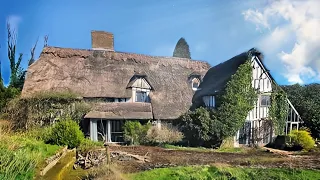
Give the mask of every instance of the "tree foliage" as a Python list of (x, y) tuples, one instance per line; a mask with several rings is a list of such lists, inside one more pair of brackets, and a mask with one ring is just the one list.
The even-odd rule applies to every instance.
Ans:
[[(9, 86), (7, 87), (4, 86), (3, 79), (1, 72), (1, 59), (0, 62), (0, 113), (1, 113), (9, 101), (19, 95), (23, 87), (25, 79), (26, 71), (22, 68), (21, 64), (23, 59), (23, 54), (19, 53), (17, 61), (16, 59), (17, 55), (16, 50), (16, 46), (17, 42), (15, 30), (11, 28), (10, 23), (7, 23), (7, 50), (10, 69), (10, 77)], [(34, 58), (36, 46), (37, 46), (37, 41), (34, 46), (30, 49), (31, 57), (28, 62), (28, 66), (30, 66), (35, 60)]]
[(301, 86), (303, 85), (296, 84), (294, 85), (282, 86), (282, 89), (287, 92), (288, 97), (299, 113), (304, 123), (302, 125), (307, 128), (311, 130), (311, 135), (315, 138), (320, 138), (320, 95), (319, 97), (320, 91), (320, 84), (312, 84)]
[(191, 111), (180, 117), (180, 123), (179, 125), (186, 138), (192, 146), (198, 145), (210, 147), (219, 146), (223, 140), (234, 135), (243, 125), (249, 111), (252, 110), (257, 99), (257, 95), (251, 84), (252, 80), (252, 76), (251, 57), (249, 57), (246, 63), (240, 65), (238, 69), (227, 84), (225, 90), (216, 96), (216, 109), (211, 110), (201, 107), (192, 112)]
[(205, 108), (203, 107), (199, 107), (194, 111), (190, 111), (184, 114), (180, 117), (179, 127), (183, 133), (187, 141), (189, 146), (202, 146), (213, 137), (214, 132), (213, 131), (213, 125), (214, 121), (212, 118), (212, 113)]
[(189, 49), (189, 45), (188, 44), (184, 38), (180, 38), (176, 45), (176, 46), (173, 53), (173, 57), (175, 57), (186, 58), (191, 59), (191, 54)]

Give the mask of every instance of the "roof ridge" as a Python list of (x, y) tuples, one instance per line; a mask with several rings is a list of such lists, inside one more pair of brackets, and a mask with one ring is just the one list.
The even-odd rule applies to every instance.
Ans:
[(169, 56), (158, 56), (143, 54), (136, 53), (130, 52), (113, 51), (101, 50), (88, 49), (76, 48), (69, 48), (53, 46), (46, 46), (48, 47), (44, 47), (41, 53), (41, 54), (50, 53), (56, 53), (51, 50), (57, 49), (58, 50), (67, 50), (76, 52), (80, 53), (81, 52), (98, 52), (96, 51), (111, 53), (123, 54), (132, 55), (137, 55), (143, 57), (157, 58), (166, 59), (172, 59), (182, 61), (189, 61), (194, 62), (205, 63), (211, 66), (207, 61), (201, 60), (192, 59), (184, 58)]

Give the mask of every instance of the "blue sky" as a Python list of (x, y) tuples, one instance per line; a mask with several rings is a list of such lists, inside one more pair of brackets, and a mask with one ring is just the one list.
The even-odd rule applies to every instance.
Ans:
[[(306, 52), (311, 47), (318, 47), (320, 40), (316, 34), (318, 26), (318, 12), (308, 10), (317, 4), (317, 0), (310, 0), (310, 4), (296, 4), (292, 1), (286, 1), (282, 2), (266, 0), (228, 0), (224, 1), (200, 0), (153, 0), (95, 0), (91, 1), (85, 0), (35, 0), (29, 1), (22, 0), (4, 1), (0, 9), (0, 56), (2, 63), (2, 70), (5, 83), (9, 82), (9, 67), (6, 49), (6, 21), (9, 21), (18, 33), (17, 52), (24, 53), (24, 67), (26, 67), (27, 61), (30, 57), (30, 49), (39, 37), (38, 46), (36, 50), (36, 58), (38, 58), (43, 46), (43, 35), (49, 35), (48, 46), (54, 46), (90, 49), (91, 45), (90, 30), (102, 30), (114, 33), (116, 51), (131, 52), (152, 55), (171, 56), (176, 43), (180, 37), (185, 37), (190, 47), (192, 59), (207, 61), (213, 66), (253, 47), (257, 47), (264, 53), (266, 66), (279, 84), (306, 83), (319, 82), (319, 75), (320, 63), (316, 63), (320, 58), (320, 53)], [(293, 12), (301, 13), (305, 19), (301, 20)], [(310, 28), (316, 30), (309, 32), (303, 32)], [(302, 24), (311, 20), (310, 24)]]

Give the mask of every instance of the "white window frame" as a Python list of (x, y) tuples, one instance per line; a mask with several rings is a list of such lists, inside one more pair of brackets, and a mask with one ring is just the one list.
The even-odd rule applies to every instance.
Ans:
[[(191, 86), (194, 91), (196, 91), (200, 85), (200, 79), (198, 78), (193, 78), (191, 82)], [(195, 89), (194, 85), (196, 82), (198, 85)]]

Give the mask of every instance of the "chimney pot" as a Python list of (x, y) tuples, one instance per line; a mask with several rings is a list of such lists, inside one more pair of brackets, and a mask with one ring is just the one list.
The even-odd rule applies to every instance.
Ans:
[(103, 50), (110, 51), (114, 51), (114, 38), (113, 34), (109, 32), (99, 31), (91, 31), (92, 49), (97, 50)]

